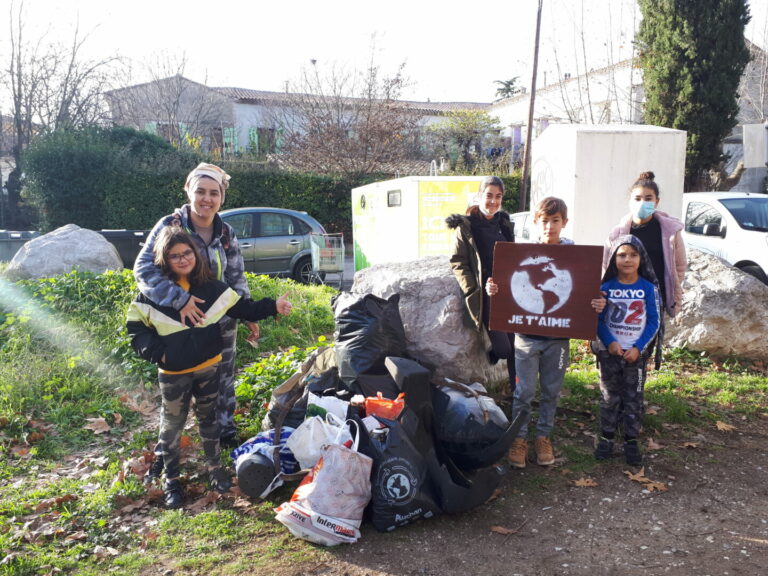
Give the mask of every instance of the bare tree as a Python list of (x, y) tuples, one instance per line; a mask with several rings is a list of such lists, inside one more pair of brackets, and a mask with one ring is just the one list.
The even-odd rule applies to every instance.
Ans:
[(392, 76), (385, 76), (372, 57), (368, 67), (362, 71), (349, 71), (335, 64), (325, 71), (314, 61), (304, 70), (300, 79), (287, 85), (284, 99), (271, 107), (270, 118), (279, 135), (282, 163), (288, 167), (320, 173), (333, 173), (347, 175), (397, 171), (413, 155), (418, 139), (418, 128), (423, 115), (407, 102), (399, 100), (402, 91), (407, 85), (402, 64)]
[(9, 59), (3, 66), (5, 70), (4, 87), (10, 91), (13, 141), (12, 154), (15, 166), (7, 183), (8, 205), (4, 215), (4, 226), (15, 227), (26, 224), (20, 218), (21, 162), (24, 151), (34, 136), (60, 129), (100, 123), (107, 117), (103, 93), (113, 82), (115, 57), (92, 60), (82, 59), (81, 52), (88, 35), (82, 37), (76, 27), (69, 45), (48, 43), (45, 35), (31, 39), (26, 37), (23, 1), (18, 6), (10, 5), (9, 32), (8, 37)]
[(114, 123), (156, 133), (175, 146), (209, 150), (224, 153), (225, 147), (231, 140), (228, 134), (234, 128), (230, 102), (221, 94), (204, 83), (197, 83), (184, 77), (188, 62), (185, 54), (178, 56), (161, 55), (152, 63), (146, 65), (144, 75), (149, 77), (150, 81), (110, 91), (106, 94)]
[[(595, 36), (595, 23), (590, 20), (594, 15), (586, 13), (585, 6), (588, 0), (581, 0), (578, 4), (560, 1), (555, 9), (570, 15), (573, 38), (573, 48), (565, 58), (558, 49), (559, 42), (552, 43), (552, 54), (554, 58), (560, 100), (565, 119), (570, 123), (583, 122), (597, 124), (631, 120), (634, 107), (633, 97), (633, 48), (622, 50), (623, 45), (616, 46), (616, 34), (628, 44), (637, 26), (635, 2), (601, 3), (597, 9), (604, 13), (601, 17), (606, 19), (604, 40), (600, 43)], [(567, 35), (564, 31), (553, 29), (553, 36), (558, 37)], [(625, 71), (627, 78), (619, 78), (620, 71)], [(569, 73), (572, 66), (575, 74)], [(615, 13), (617, 4), (619, 13)]]

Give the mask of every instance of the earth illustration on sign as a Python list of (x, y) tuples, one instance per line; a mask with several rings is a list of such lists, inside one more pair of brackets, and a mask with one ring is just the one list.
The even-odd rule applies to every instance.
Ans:
[(524, 259), (520, 264), (520, 268), (511, 275), (511, 290), (514, 300), (522, 309), (535, 314), (546, 314), (554, 312), (566, 304), (570, 296), (573, 284), (571, 275), (568, 271), (557, 268), (552, 258), (544, 256), (535, 256)]

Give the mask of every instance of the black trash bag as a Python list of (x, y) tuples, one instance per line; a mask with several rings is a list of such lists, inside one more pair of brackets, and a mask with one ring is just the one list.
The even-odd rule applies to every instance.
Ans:
[(437, 501), (443, 511), (448, 514), (462, 513), (483, 504), (489, 500), (500, 483), (507, 469), (499, 464), (472, 471), (461, 471), (449, 457), (440, 458), (434, 450), (428, 454), (427, 459)]
[(402, 356), (406, 349), (405, 333), (398, 306), (400, 295), (395, 294), (386, 299), (368, 294), (348, 304), (350, 296), (343, 293), (332, 300), (336, 324), (335, 337), (336, 343), (335, 347), (337, 364), (341, 381), (350, 391), (358, 375), (366, 373), (385, 374), (384, 361), (387, 356)]
[(396, 399), (401, 391), (398, 385), (390, 374), (379, 374), (366, 373), (358, 375), (353, 383), (351, 392), (355, 394), (360, 394), (366, 397), (376, 397), (378, 392), (381, 392), (383, 397), (392, 400)]
[(433, 382), (432, 399), (435, 437), (449, 458), (462, 470), (469, 470), (491, 466), (506, 452), (514, 438), (510, 432), (511, 426), (505, 414), (479, 383), (465, 385), (446, 378), (438, 382)]
[(411, 438), (408, 429), (408, 425), (403, 423), (403, 418), (411, 421), (412, 425), (418, 427), (415, 415), (406, 408), (398, 421), (376, 418), (388, 428), (385, 434), (372, 437), (362, 433), (358, 450), (374, 460), (371, 474), (372, 496), (368, 511), (373, 525), (380, 531), (390, 531), (421, 518), (429, 518), (441, 513), (440, 508), (436, 502), (430, 477), (428, 461)]

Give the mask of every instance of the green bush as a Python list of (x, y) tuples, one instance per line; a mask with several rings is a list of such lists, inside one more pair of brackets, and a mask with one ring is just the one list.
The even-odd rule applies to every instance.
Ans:
[[(46, 232), (70, 222), (91, 229), (151, 229), (160, 218), (186, 202), (183, 186), (187, 173), (204, 158), (175, 148), (156, 136), (122, 127), (104, 128), (90, 127), (81, 130), (59, 131), (35, 139), (25, 155), (26, 178), (24, 196), (39, 212), (39, 229)], [(233, 177), (223, 207), (270, 206), (305, 211), (317, 219), (330, 232), (341, 232), (351, 240), (351, 192), (353, 188), (393, 177), (387, 174), (365, 175), (356, 178), (278, 171), (257, 162), (238, 160), (227, 160), (219, 163)], [(502, 176), (506, 187), (505, 210), (516, 212), (520, 175)]]
[[(126, 310), (137, 291), (131, 270), (96, 275), (83, 272), (74, 272), (57, 277), (11, 283), (0, 277), (0, 431), (5, 425), (13, 437), (22, 438), (30, 433), (31, 422), (44, 421), (53, 425), (56, 431), (40, 449), (49, 455), (93, 436), (82, 427), (86, 418), (103, 417), (110, 423), (131, 418), (131, 413), (118, 399), (117, 390), (131, 390), (156, 382), (156, 366), (138, 358), (132, 350), (125, 327)], [(248, 274), (247, 278), (254, 298), (276, 297), (286, 293), (294, 306), (292, 314), (259, 322), (262, 336), (258, 348), (247, 347), (242, 341), (237, 357), (239, 366), (288, 350), (311, 347), (321, 338), (333, 332), (334, 322), (329, 300), (335, 291), (327, 286), (305, 286), (292, 281)]]
[(180, 184), (188, 171), (198, 160), (191, 154), (179, 151), (155, 136), (125, 128), (88, 127), (80, 130), (61, 130), (35, 139), (25, 154), (24, 165), (26, 176), (24, 197), (38, 209), (40, 229), (47, 231), (69, 223), (92, 229), (111, 228), (145, 228), (178, 204)]

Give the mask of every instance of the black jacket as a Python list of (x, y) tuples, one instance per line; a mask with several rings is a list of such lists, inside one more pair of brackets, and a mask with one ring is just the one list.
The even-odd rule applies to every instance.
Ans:
[[(481, 260), (471, 228), (470, 217), (464, 215), (454, 214), (445, 219), (448, 227), (455, 230), (452, 254), (450, 258), (451, 267), (456, 277), (464, 297), (466, 316), (470, 323), (475, 329), (480, 330), (483, 325), (482, 319), (483, 295), (484, 288), (482, 280), (483, 274)], [(501, 211), (499, 222), (503, 236), (510, 242), (514, 242), (514, 224), (506, 212)]]
[[(197, 305), (207, 315), (201, 325), (182, 324), (179, 311), (170, 306), (159, 306), (140, 293), (130, 305), (127, 315), (127, 327), (132, 347), (139, 357), (156, 364), (162, 369), (172, 371), (188, 370), (220, 354), (223, 348), (219, 322), (225, 315), (248, 321), (257, 321), (277, 314), (276, 301), (270, 298), (265, 298), (258, 301), (240, 297), (237, 293), (222, 282), (214, 280), (200, 286), (190, 288), (190, 294), (205, 301)], [(167, 361), (160, 362), (164, 354)]]

